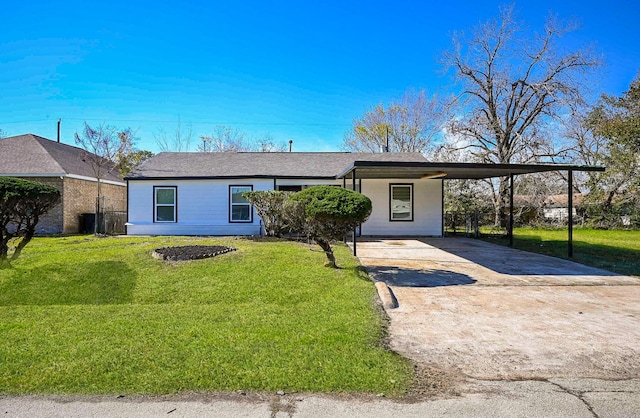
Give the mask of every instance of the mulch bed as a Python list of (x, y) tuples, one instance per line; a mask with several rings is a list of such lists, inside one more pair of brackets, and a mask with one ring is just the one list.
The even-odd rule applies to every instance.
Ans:
[(216, 245), (211, 246), (197, 245), (191, 245), (189, 246), (184, 246), (166, 247), (155, 249), (152, 255), (155, 258), (167, 261), (184, 261), (208, 258), (236, 250), (235, 248), (231, 247)]

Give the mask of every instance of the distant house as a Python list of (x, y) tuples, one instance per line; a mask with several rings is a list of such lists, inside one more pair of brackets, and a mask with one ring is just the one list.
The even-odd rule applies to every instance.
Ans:
[[(97, 178), (89, 160), (87, 152), (79, 148), (54, 141), (32, 134), (27, 134), (0, 139), (0, 176), (18, 177), (51, 185), (60, 190), (62, 197), (61, 202), (38, 223), (37, 233), (42, 234), (79, 233), (82, 228), (80, 214), (95, 212), (97, 192)], [(113, 210), (126, 211), (126, 184), (115, 169), (103, 176), (101, 193)]]
[[(566, 222), (568, 218), (568, 196), (566, 195), (551, 195), (546, 197), (543, 204), (543, 215), (546, 220), (558, 222)], [(583, 201), (583, 195), (579, 193), (573, 195), (573, 203), (576, 205), (580, 205)], [(575, 206), (572, 209), (572, 213), (575, 217), (577, 213)]]

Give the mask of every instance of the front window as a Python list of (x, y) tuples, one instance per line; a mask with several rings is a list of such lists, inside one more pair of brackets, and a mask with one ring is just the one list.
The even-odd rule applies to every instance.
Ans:
[(177, 187), (154, 187), (154, 222), (177, 222), (176, 200), (177, 192)]
[(390, 221), (413, 221), (413, 184), (390, 184)]
[(252, 186), (230, 186), (230, 222), (252, 222), (252, 213), (251, 206), (247, 200), (243, 197), (243, 193), (252, 191)]

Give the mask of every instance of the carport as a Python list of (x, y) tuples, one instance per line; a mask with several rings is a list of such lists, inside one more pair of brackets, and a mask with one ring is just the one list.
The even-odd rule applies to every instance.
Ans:
[[(382, 179), (387, 178), (410, 179), (420, 179), (437, 178), (445, 180), (452, 179), (470, 179), (509, 178), (509, 221), (507, 227), (509, 246), (513, 246), (514, 204), (514, 177), (519, 175), (555, 171), (566, 171), (567, 175), (568, 215), (568, 256), (573, 258), (573, 172), (602, 172), (606, 168), (598, 166), (558, 164), (498, 164), (474, 163), (422, 162), (409, 161), (403, 162), (381, 161), (355, 161), (337, 177), (343, 179), (344, 186), (350, 180), (355, 191), (357, 183), (361, 184), (363, 179)], [(355, 229), (352, 234), (353, 244), (353, 254), (357, 256), (357, 235)], [(444, 200), (444, 182), (442, 194)]]

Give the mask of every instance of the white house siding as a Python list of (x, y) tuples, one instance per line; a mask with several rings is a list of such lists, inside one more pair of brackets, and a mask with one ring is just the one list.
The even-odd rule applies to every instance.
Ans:
[[(274, 183), (273, 179), (240, 179), (238, 180), (160, 180), (156, 181), (142, 180), (129, 180), (129, 203), (127, 233), (131, 235), (259, 235), (261, 231), (261, 221), (254, 211), (252, 223), (229, 223), (229, 185), (252, 185), (254, 191), (273, 189)], [(372, 200), (373, 210), (369, 220), (362, 225), (361, 235), (374, 235), (440, 236), (442, 232), (442, 180), (370, 179), (362, 179), (362, 192)], [(177, 186), (177, 223), (153, 223), (153, 186)], [(390, 184), (413, 184), (413, 221), (390, 221)], [(276, 185), (311, 185), (324, 184), (343, 185), (343, 180), (276, 179)], [(347, 178), (346, 187), (351, 188), (351, 180)]]
[[(376, 179), (362, 179), (362, 192), (372, 200), (373, 209), (370, 217), (362, 226), (361, 235), (398, 236), (442, 236), (442, 180), (434, 179), (386, 179), (382, 180)], [(413, 221), (390, 221), (390, 184), (413, 184)]]
[[(132, 235), (260, 235), (261, 221), (254, 211), (252, 223), (229, 223), (229, 185), (252, 185), (254, 191), (273, 189), (273, 179), (235, 179), (233, 180), (157, 180), (129, 180), (129, 202), (127, 234)], [(153, 221), (154, 211), (153, 186), (177, 186), (177, 223), (158, 223)]]

